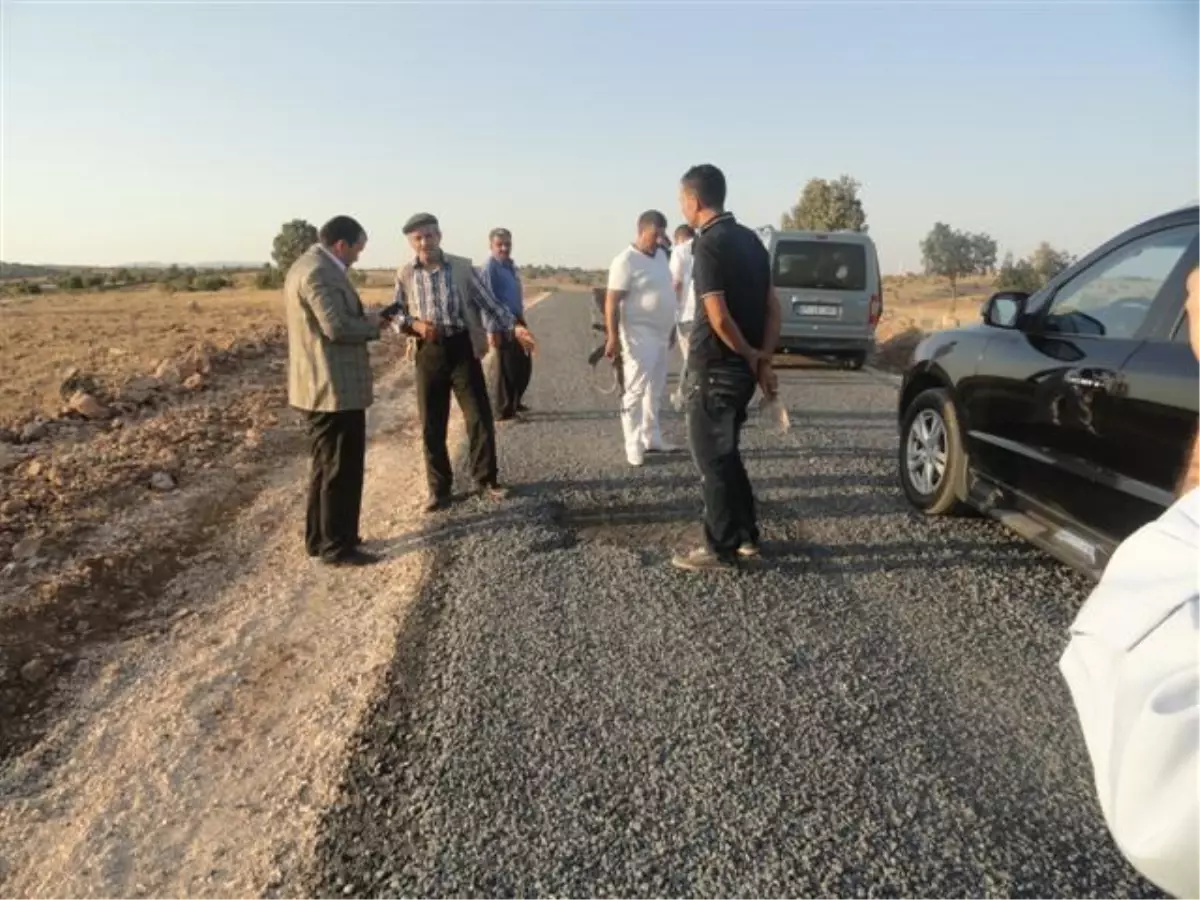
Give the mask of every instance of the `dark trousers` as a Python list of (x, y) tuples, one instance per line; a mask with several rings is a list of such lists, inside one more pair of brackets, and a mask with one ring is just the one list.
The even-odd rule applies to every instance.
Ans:
[(432, 496), (446, 498), (450, 497), (453, 475), (446, 442), (452, 391), (464, 416), (469, 443), (469, 462), (471, 474), (477, 486), (492, 485), (497, 482), (497, 463), (494, 420), (483, 370), (467, 333), (463, 332), (434, 342), (418, 341), (416, 356), (416, 373), (418, 408), (423, 430), (423, 441), (428, 485)]
[(704, 529), (707, 546), (722, 558), (732, 559), (742, 542), (757, 542), (759, 538), (753, 492), (739, 449), (740, 434), (747, 417), (747, 408), (756, 391), (756, 379), (746, 364), (732, 363), (710, 367), (703, 371), (689, 371), (686, 376), (687, 420), (691, 454), (702, 476), (704, 500)]
[(507, 336), (498, 351), (498, 374), (496, 387), (497, 403), (496, 416), (501, 419), (511, 419), (517, 412), (531, 379), (532, 367), (532, 359), (512, 336)]
[(308, 492), (305, 543), (309, 556), (333, 557), (351, 550), (358, 544), (364, 473), (366, 439), (366, 416), (363, 410), (331, 412), (308, 412), (307, 428), (311, 449), (311, 471)]

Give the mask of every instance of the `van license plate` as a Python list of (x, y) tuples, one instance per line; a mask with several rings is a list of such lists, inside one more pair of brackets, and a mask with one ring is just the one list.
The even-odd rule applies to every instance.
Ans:
[(798, 314), (805, 316), (826, 317), (838, 317), (841, 309), (837, 306), (813, 304), (799, 304), (797, 307)]

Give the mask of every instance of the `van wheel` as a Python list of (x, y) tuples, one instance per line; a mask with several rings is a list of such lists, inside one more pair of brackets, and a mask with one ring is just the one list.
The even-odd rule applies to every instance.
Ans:
[(861, 370), (865, 364), (866, 358), (866, 353), (857, 353), (844, 358), (842, 364), (844, 368), (854, 371)]
[(953, 403), (947, 390), (936, 388), (924, 391), (916, 397), (905, 412), (902, 426), (899, 453), (899, 473), (904, 492), (912, 505), (928, 515), (955, 515), (964, 513), (967, 509), (958, 494), (957, 486), (963, 482), (967, 459)]

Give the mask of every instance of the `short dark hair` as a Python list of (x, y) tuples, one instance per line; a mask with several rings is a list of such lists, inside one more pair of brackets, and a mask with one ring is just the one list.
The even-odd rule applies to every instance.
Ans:
[(506, 228), (500, 227), (493, 228), (489, 234), (489, 243), (499, 238), (503, 238), (511, 240), (512, 236), (510, 231)]
[(340, 241), (344, 241), (350, 245), (354, 245), (367, 236), (365, 230), (354, 218), (344, 215), (338, 215), (327, 221), (321, 228), (319, 232), (319, 239), (322, 244), (328, 247), (333, 247)]
[(690, 239), (695, 237), (695, 230), (689, 225), (685, 223), (677, 227), (674, 233), (675, 237), (678, 239), (680, 235), (684, 235)]
[(723, 212), (726, 198), (726, 179), (720, 169), (710, 164), (702, 164), (691, 167), (682, 177), (681, 184), (696, 196), (702, 208)]
[(653, 225), (663, 229), (667, 228), (667, 221), (664, 215), (660, 211), (654, 210), (648, 210), (640, 215), (637, 221), (637, 225), (639, 232), (648, 227)]

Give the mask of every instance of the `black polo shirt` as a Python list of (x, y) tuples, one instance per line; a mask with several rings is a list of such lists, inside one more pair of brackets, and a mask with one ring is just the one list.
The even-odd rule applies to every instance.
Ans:
[(693, 242), (693, 280), (696, 299), (696, 313), (689, 343), (688, 367), (701, 372), (713, 365), (734, 364), (743, 359), (720, 339), (709, 322), (703, 299), (706, 294), (723, 293), (728, 311), (748, 343), (755, 348), (762, 348), (767, 318), (767, 305), (771, 284), (770, 257), (757, 232), (736, 222), (731, 213), (722, 213), (701, 228)]

